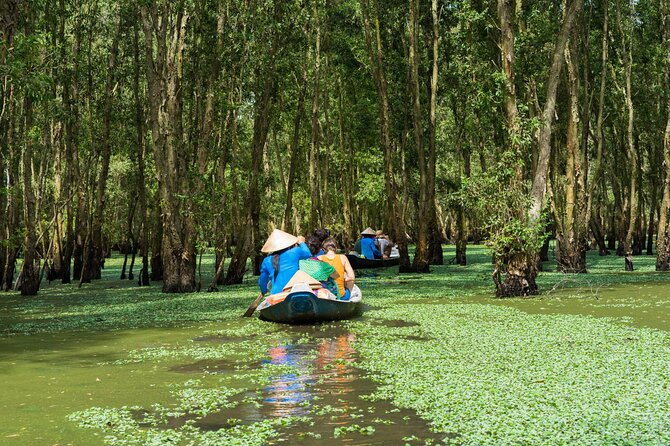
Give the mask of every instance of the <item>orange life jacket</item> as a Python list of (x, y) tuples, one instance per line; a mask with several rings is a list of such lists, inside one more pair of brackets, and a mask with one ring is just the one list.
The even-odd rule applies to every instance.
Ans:
[(345, 292), (345, 286), (344, 273), (345, 271), (344, 264), (341, 258), (341, 255), (336, 255), (333, 259), (329, 259), (326, 255), (322, 255), (318, 257), (318, 258), (334, 267), (339, 276), (338, 278), (334, 279), (335, 283), (337, 284), (340, 297), (344, 296)]

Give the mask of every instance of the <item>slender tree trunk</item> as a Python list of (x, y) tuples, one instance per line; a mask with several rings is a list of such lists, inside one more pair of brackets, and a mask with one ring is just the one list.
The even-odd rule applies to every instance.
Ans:
[(137, 135), (137, 191), (139, 211), (139, 215), (141, 227), (140, 232), (140, 247), (142, 258), (142, 267), (140, 271), (138, 285), (147, 287), (150, 283), (149, 276), (149, 225), (147, 209), (147, 191), (145, 171), (146, 146), (145, 137), (145, 123), (144, 106), (140, 92), (140, 60), (139, 25), (135, 24), (133, 27), (133, 60), (134, 64), (133, 79), (133, 96), (135, 104), (135, 123)]
[(419, 30), (419, 0), (409, 0), (409, 53), (410, 81), (412, 97), (413, 111), (412, 115), (413, 119), (414, 141), (419, 171), (419, 197), (418, 204), (416, 248), (412, 266), (412, 270), (416, 272), (429, 272), (429, 260), (428, 242), (431, 218), (431, 212), (435, 205), (430, 199), (430, 178), (429, 155), (425, 151), (420, 97), (419, 74), (418, 34)]
[[(390, 109), (387, 88), (388, 88), (383, 60), (383, 52), (379, 19), (377, 7), (371, 8), (368, 0), (360, 0), (363, 17), (364, 31), (373, 78), (377, 91), (382, 146), (384, 150), (384, 169), (387, 203), (387, 208), (391, 210), (392, 231), (391, 235), (398, 247), (400, 256), (399, 263), (399, 272), (411, 272), (407, 243), (407, 238), (404, 218), (406, 214), (401, 209), (395, 178), (393, 163), (394, 146), (391, 139), (390, 124)], [(369, 18), (372, 11), (375, 26), (373, 34)], [(404, 157), (404, 148), (401, 148), (401, 157)]]
[(627, 114), (627, 128), (626, 137), (630, 179), (629, 188), (629, 198), (628, 203), (629, 212), (628, 223), (623, 245), (625, 260), (625, 271), (633, 271), (633, 238), (635, 231), (638, 218), (638, 158), (637, 149), (635, 145), (634, 126), (634, 108), (632, 100), (632, 35), (626, 43), (626, 37), (628, 33), (624, 32), (619, 5), (617, 3), (617, 22), (621, 38), (621, 42), (622, 56), (624, 61), (625, 83), (625, 102)]
[[(9, 266), (10, 256), (12, 249), (10, 236), (13, 232), (13, 228), (10, 229), (11, 217), (9, 212), (11, 200), (9, 196), (10, 190), (10, 182), (7, 177), (11, 169), (12, 161), (12, 137), (14, 100), (13, 95), (14, 89), (13, 84), (10, 80), (9, 74), (5, 74), (0, 80), (0, 96), (1, 100), (0, 107), (0, 153), (0, 261), (0, 289), (5, 290), (11, 288), (13, 280), (13, 272), (7, 287), (6, 273)], [(18, 1), (10, 0), (3, 3), (0, 7), (0, 31), (4, 37), (0, 41), (0, 65), (5, 65), (8, 51), (13, 45), (15, 31), (19, 16)]]
[(90, 261), (83, 263), (88, 267), (82, 271), (82, 282), (88, 283), (92, 279), (100, 279), (102, 265), (104, 261), (104, 255), (102, 235), (102, 227), (106, 197), (106, 192), (111, 154), (111, 145), (110, 141), (112, 108), (115, 85), (115, 74), (117, 62), (119, 42), (121, 35), (121, 12), (116, 19), (114, 35), (111, 46), (107, 71), (107, 77), (103, 113), (102, 137), (100, 142), (101, 152), (101, 167), (98, 179), (94, 215), (92, 219), (90, 252), (84, 253)]
[[(583, 5), (583, 0), (573, 0), (566, 12), (554, 49), (547, 85), (545, 104), (542, 112), (537, 144), (538, 148), (531, 190), (531, 205), (526, 217), (520, 216), (522, 220), (526, 220), (531, 227), (538, 223), (545, 204), (545, 196), (547, 187), (549, 162), (551, 151), (551, 143), (552, 123), (555, 113), (557, 91), (564, 59), (564, 52), (575, 18)], [(535, 279), (537, 275), (538, 251), (533, 252), (515, 252), (496, 262), (496, 267), (492, 276), (496, 286), (498, 296), (513, 296), (537, 294), (537, 286)], [(512, 21), (511, 7), (507, 0), (498, 0), (498, 15), (501, 31), (501, 54), (506, 83), (505, 109), (509, 134), (512, 141), (519, 136), (516, 110), (516, 96), (513, 88), (514, 82), (514, 31)], [(502, 261), (507, 264), (504, 283), (501, 278)], [(520, 166), (517, 168), (516, 188), (521, 184)]]
[(670, 271), (670, 94), (667, 93), (670, 88), (670, 3), (666, 0), (661, 1), (663, 34), (666, 54), (664, 83), (666, 92), (666, 102), (665, 106), (666, 120), (666, 124), (663, 143), (663, 152), (665, 177), (663, 183), (663, 189), (659, 217), (657, 242), (656, 251), (657, 249), (656, 271)]
[(599, 89), (598, 108), (595, 133), (596, 145), (596, 157), (590, 164), (592, 168), (590, 172), (589, 178), (587, 206), (587, 213), (591, 230), (598, 244), (600, 256), (609, 255), (609, 250), (605, 243), (599, 212), (594, 216), (593, 204), (596, 194), (599, 190), (598, 185), (602, 184), (603, 177), (604, 153), (604, 144), (605, 140), (603, 130), (605, 99), (607, 77), (608, 55), (609, 55), (608, 34), (609, 17), (608, 10), (608, 0), (603, 0), (603, 18), (600, 84)]
[(321, 227), (322, 221), (321, 197), (319, 183), (319, 161), (320, 139), (319, 110), (321, 58), (321, 34), (320, 19), (318, 15), (318, 11), (315, 3), (313, 14), (313, 19), (315, 23), (314, 64), (313, 96), (312, 100), (311, 119), (311, 139), (309, 151), (309, 175), (310, 209), (310, 226), (312, 230)]
[[(271, 115), (272, 100), (276, 86), (276, 74), (274, 62), (259, 68), (257, 78), (262, 81), (259, 86), (261, 90), (258, 101), (255, 106), (254, 125), (252, 144), (252, 162), (248, 188), (245, 202), (246, 216), (237, 237), (237, 248), (229, 264), (225, 282), (227, 284), (241, 283), (246, 269), (246, 260), (251, 254), (254, 273), (258, 276), (263, 258), (260, 252), (262, 245), (260, 230), (260, 222), (261, 198), (259, 190), (259, 185)], [(268, 55), (270, 61), (274, 61), (279, 46), (279, 39), (278, 32), (275, 28), (272, 32), (272, 39)]]
[(304, 105), (307, 88), (307, 77), (306, 68), (302, 69), (302, 85), (300, 89), (300, 93), (298, 99), (297, 107), (293, 122), (293, 131), (290, 149), (290, 157), (286, 191), (286, 204), (284, 212), (282, 227), (284, 231), (292, 232), (291, 223), (291, 218), (293, 211), (293, 192), (299, 155), (301, 151), (299, 147), (300, 141), (300, 132), (301, 120), (304, 113)]
[(551, 154), (551, 145), (552, 123), (555, 115), (556, 97), (561, 72), (564, 62), (564, 51), (575, 20), (582, 8), (583, 0), (573, 0), (566, 12), (562, 26), (555, 45), (550, 73), (548, 78), (546, 99), (541, 118), (541, 123), (538, 134), (538, 149), (537, 164), (534, 174), (531, 190), (532, 203), (529, 212), (531, 223), (537, 222), (544, 206), (550, 154)]
[[(460, 128), (456, 137), (456, 150), (461, 161), (460, 176), (466, 178), (470, 178), (471, 172), (471, 155), (469, 149), (464, 146), (465, 130), (465, 111), (461, 114), (458, 110), (458, 100), (454, 99), (452, 102), (452, 108), (455, 121), (459, 123)], [(467, 266), (467, 260), (466, 254), (468, 234), (468, 222), (465, 205), (461, 203), (456, 206), (456, 214), (455, 218), (456, 228), (456, 264), (463, 266)]]
[(341, 77), (338, 77), (338, 125), (340, 150), (345, 164), (340, 168), (344, 175), (341, 184), (342, 188), (344, 225), (343, 244), (347, 252), (354, 246), (354, 230), (352, 214), (353, 190), (353, 155), (351, 145), (347, 143), (345, 136), (345, 125), (346, 120), (343, 103), (343, 89)]
[(579, 131), (580, 114), (579, 109), (579, 96), (577, 40), (577, 32), (573, 32), (565, 55), (568, 74), (568, 85), (569, 107), (567, 130), (565, 180), (564, 190), (565, 194), (563, 199), (554, 201), (559, 203), (558, 207), (559, 211), (555, 213), (555, 219), (557, 223), (557, 249), (556, 253), (558, 270), (565, 273), (586, 273), (586, 256), (588, 229), (586, 186), (585, 178), (586, 174), (584, 147), (580, 142)]
[(33, 112), (32, 100), (29, 92), (26, 92), (23, 111), (24, 119), (24, 129), (22, 133), (24, 147), (23, 152), (22, 172), (23, 190), (23, 212), (25, 233), (23, 245), (24, 260), (20, 276), (19, 286), (23, 296), (32, 296), (38, 293), (40, 283), (39, 270), (40, 263), (37, 252), (36, 215), (36, 201), (33, 189), (33, 144), (32, 140)]
[(430, 258), (429, 263), (435, 265), (441, 265), (444, 263), (442, 245), (442, 232), (440, 231), (436, 208), (436, 149), (437, 113), (438, 71), (439, 45), (439, 23), (437, 7), (437, 0), (431, 0), (432, 34), (432, 72), (430, 80), (430, 109), (429, 132), (429, 147), (427, 172), (428, 176), (427, 180), (429, 213), (430, 220), (429, 227), (429, 245), (428, 249)]

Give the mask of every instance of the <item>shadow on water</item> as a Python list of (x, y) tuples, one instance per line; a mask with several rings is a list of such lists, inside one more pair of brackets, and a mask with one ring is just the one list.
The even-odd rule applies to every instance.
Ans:
[[(261, 389), (260, 404), (253, 404), (248, 401), (258, 394), (251, 392), (238, 396), (234, 408), (219, 411), (200, 418), (189, 416), (171, 420), (168, 427), (177, 428), (190, 419), (196, 428), (207, 431), (229, 428), (236, 424), (249, 424), (270, 418), (299, 417), (310, 417), (310, 423), (299, 423), (282, 428), (280, 437), (269, 444), (373, 445), (404, 444), (406, 440), (415, 441), (419, 444), (439, 442), (439, 435), (431, 432), (426, 421), (420, 418), (411, 410), (397, 408), (386, 401), (373, 401), (368, 397), (376, 388), (374, 382), (364, 377), (364, 372), (356, 367), (357, 353), (353, 346), (356, 336), (346, 331), (339, 323), (319, 326), (293, 326), (286, 329), (290, 341), (275, 346), (268, 351), (269, 358), (263, 361), (264, 366), (291, 366), (290, 370), (275, 377)], [(194, 365), (193, 370), (201, 370), (204, 364)], [(187, 371), (183, 365), (179, 371)]]

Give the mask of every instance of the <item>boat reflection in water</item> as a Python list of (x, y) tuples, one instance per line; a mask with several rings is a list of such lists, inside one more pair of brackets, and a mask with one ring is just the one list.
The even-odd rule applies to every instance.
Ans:
[[(265, 386), (264, 411), (267, 415), (279, 417), (290, 416), (307, 416), (310, 412), (310, 405), (318, 395), (322, 400), (327, 396), (342, 395), (353, 391), (351, 384), (356, 378), (352, 364), (354, 360), (355, 350), (350, 346), (356, 337), (352, 334), (344, 334), (337, 337), (319, 340), (315, 343), (298, 343), (278, 346), (271, 349), (269, 353), (270, 359), (264, 362), (271, 364), (291, 366), (297, 368), (296, 372), (287, 373), (277, 376), (269, 386)], [(339, 414), (345, 410), (338, 410)]]

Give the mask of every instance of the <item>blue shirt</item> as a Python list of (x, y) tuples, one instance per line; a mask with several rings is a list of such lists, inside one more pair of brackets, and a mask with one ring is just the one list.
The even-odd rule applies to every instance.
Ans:
[(299, 260), (311, 258), (312, 254), (305, 243), (301, 244), (284, 252), (279, 255), (279, 271), (275, 279), (275, 271), (272, 263), (273, 255), (268, 256), (262, 261), (260, 277), (258, 283), (261, 291), (264, 295), (268, 290), (268, 281), (271, 282), (272, 293), (280, 293), (293, 276), (299, 269)]
[(382, 257), (380, 252), (375, 244), (375, 238), (365, 237), (361, 239), (361, 254), (367, 259), (378, 259)]

